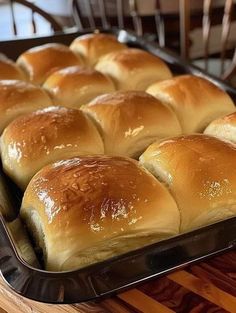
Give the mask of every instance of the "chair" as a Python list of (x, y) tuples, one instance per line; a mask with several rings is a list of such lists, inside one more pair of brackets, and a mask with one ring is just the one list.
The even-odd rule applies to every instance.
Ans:
[[(9, 19), (10, 17), (9, 25), (4, 24), (4, 26), (7, 30), (11, 28), (13, 36), (25, 36), (25, 31), (22, 35), (22, 23), (18, 23), (17, 20), (20, 16), (21, 19), (21, 12), (25, 12), (23, 14), (27, 15), (29, 21), (27, 21), (31, 26), (31, 35), (40, 33), (39, 31), (43, 21), (49, 23), (52, 32), (62, 31), (62, 26), (49, 14), (41, 9), (33, 3), (25, 0), (8, 0), (1, 4), (1, 8), (5, 9), (7, 16), (10, 8), (10, 14)], [(40, 28), (38, 25), (39, 17), (41, 20)], [(4, 18), (4, 13), (1, 14), (1, 19)], [(28, 26), (27, 29), (28, 32)]]
[(101, 27), (108, 30), (111, 26), (115, 26), (121, 29), (127, 28), (135, 31), (138, 36), (148, 36), (149, 39), (158, 39), (159, 45), (163, 47), (165, 44), (164, 21), (161, 14), (160, 5), (160, 1), (158, 0), (151, 1), (152, 11), (150, 14), (141, 15), (140, 10), (140, 1), (132, 0), (72, 0), (72, 10), (74, 19), (79, 29), (82, 30), (89, 27), (93, 29), (97, 27)]
[[(222, 24), (221, 46), (220, 59), (218, 59), (221, 64), (221, 78), (225, 79), (229, 79), (234, 75), (236, 64), (236, 51), (229, 66), (226, 69), (226, 59), (228, 47), (227, 42), (228, 42), (231, 22), (234, 5), (232, 0), (225, 0), (223, 19), (219, 16), (223, 8), (217, 9), (213, 8), (216, 2), (211, 0), (204, 0), (195, 2), (188, 0), (182, 0), (170, 1), (171, 5), (176, 6), (172, 15), (164, 10), (168, 1), (160, 0), (149, 0), (152, 5), (152, 13), (147, 16), (141, 15), (139, 4), (145, 2), (147, 5), (148, 1), (128, 0), (72, 0), (74, 18), (80, 30), (88, 27), (92, 28), (101, 27), (108, 29), (112, 26), (134, 30), (137, 35), (145, 36), (149, 39), (153, 40), (157, 40), (161, 47), (167, 46), (180, 52), (183, 59), (191, 59), (191, 35), (196, 27), (202, 28), (202, 37), (204, 49), (201, 57), (204, 59), (205, 70), (209, 71), (210, 57), (211, 53), (209, 48), (210, 44), (211, 30), (213, 24)], [(216, 10), (217, 14), (217, 18), (211, 14)], [(178, 30), (180, 34), (180, 38), (178, 38)]]
[[(233, 0), (224, 0), (224, 8), (222, 20), (220, 22), (222, 26), (221, 27), (220, 49), (219, 53), (220, 57), (217, 57), (220, 67), (220, 77), (224, 80), (230, 80), (236, 73), (236, 45), (234, 41), (234, 46), (230, 48), (231, 52), (231, 59), (227, 59), (227, 54), (229, 37), (232, 18), (235, 7)], [(210, 49), (211, 29), (214, 24), (213, 19), (213, 0), (203, 0), (202, 25), (202, 38), (204, 51), (202, 56), (205, 70), (208, 71), (210, 66), (213, 61), (211, 57)], [(181, 53), (182, 57), (186, 59), (190, 59), (190, 46), (191, 18), (191, 12), (189, 2), (189, 0), (180, 0), (180, 24), (181, 46)], [(228, 60), (229, 65), (227, 69), (225, 65), (227, 60)]]

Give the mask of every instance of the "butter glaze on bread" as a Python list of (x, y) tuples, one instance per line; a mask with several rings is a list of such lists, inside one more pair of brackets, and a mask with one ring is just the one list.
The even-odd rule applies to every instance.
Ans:
[(109, 34), (97, 33), (92, 34), (88, 34), (77, 37), (71, 44), (70, 47), (71, 50), (82, 58), (85, 64), (92, 67), (96, 64), (101, 57), (111, 52), (116, 51), (127, 49), (126, 45), (121, 43), (117, 40), (115, 36)]
[(82, 65), (82, 60), (77, 56), (65, 45), (57, 43), (49, 43), (29, 49), (19, 56), (17, 63), (23, 70), (27, 75), (32, 83), (37, 84), (43, 84), (47, 77), (55, 71), (69, 66), (78, 65)]
[(117, 90), (140, 90), (144, 91), (150, 85), (155, 82), (171, 78), (172, 75), (168, 67), (161, 59), (154, 55), (145, 51), (138, 49), (132, 48), (108, 54), (99, 60), (95, 68), (99, 71), (111, 77), (115, 85)]
[(236, 168), (235, 164), (236, 156), (236, 146), (232, 144), (224, 142), (216, 138), (210, 136), (198, 134), (198, 135), (181, 136), (160, 141), (153, 144), (148, 148), (140, 158), (140, 162), (144, 166), (168, 187), (177, 204), (181, 214), (181, 231), (184, 232), (231, 217), (236, 215)]
[(236, 112), (223, 117), (222, 117), (211, 122), (205, 130), (204, 132), (205, 134), (214, 136), (220, 139), (230, 141), (234, 143), (236, 143)]
[(139, 91), (119, 91), (116, 92), (100, 96), (96, 98), (87, 105), (82, 107), (82, 110), (88, 114), (94, 121), (97, 125), (103, 139), (105, 148), (105, 154), (114, 155), (119, 155), (133, 157), (137, 157), (153, 142), (157, 139), (181, 134), (181, 128), (175, 114), (168, 108), (159, 101), (147, 93)]
[(8, 124), (17, 117), (36, 110), (42, 108), (48, 107), (53, 105), (52, 101), (47, 93), (42, 89), (29, 83), (21, 81), (15, 80), (0, 80), (0, 134)]
[(79, 110), (60, 107), (51, 107), (46, 109), (37, 111), (14, 120), (4, 131), (1, 140), (1, 154), (4, 171), (18, 184), (21, 189), (25, 189), (28, 183), (34, 174), (44, 166), (55, 161), (66, 158), (87, 154), (102, 154), (104, 150), (102, 141), (96, 128), (90, 120)]
[(181, 75), (165, 81), (156, 83), (150, 86), (147, 90), (148, 93), (154, 96), (161, 101), (165, 102), (170, 107), (173, 109), (179, 119), (184, 134), (188, 134), (196, 132), (202, 132), (211, 121), (221, 116), (234, 112), (235, 108), (234, 104), (229, 95), (211, 82), (203, 78), (190, 75)]
[(21, 80), (25, 81), (26, 79), (26, 77), (22, 70), (16, 65), (16, 63), (9, 59), (0, 55), (0, 80)]
[(46, 269), (56, 271), (76, 269), (123, 253), (160, 240), (164, 238), (178, 234), (179, 230), (180, 216), (175, 202), (165, 187), (160, 184), (151, 174), (138, 165), (138, 162), (127, 158), (102, 156), (91, 156), (62, 161), (53, 164), (44, 168), (33, 177), (24, 194), (21, 210), (21, 215), (37, 242), (43, 250)]
[(77, 66), (73, 66), (57, 71), (50, 75), (42, 87), (45, 89), (51, 94), (55, 104), (58, 105), (67, 107), (78, 108), (83, 104), (87, 103), (97, 96), (114, 91), (115, 87), (110, 78), (107, 77), (101, 73), (92, 69), (84, 68)]

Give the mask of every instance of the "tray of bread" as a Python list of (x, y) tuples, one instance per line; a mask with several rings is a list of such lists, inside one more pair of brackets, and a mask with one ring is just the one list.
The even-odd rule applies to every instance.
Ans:
[(50, 37), (11, 41), (0, 44), (2, 55), (0, 59), (0, 125), (1, 133), (0, 148), (2, 165), (0, 179), (0, 271), (7, 284), (19, 294), (34, 300), (51, 303), (76, 303), (108, 296), (150, 279), (210, 256), (234, 248), (236, 241), (236, 136), (235, 89), (216, 78), (182, 60), (169, 51), (123, 30), (112, 30), (108, 32), (102, 31), (64, 34)]

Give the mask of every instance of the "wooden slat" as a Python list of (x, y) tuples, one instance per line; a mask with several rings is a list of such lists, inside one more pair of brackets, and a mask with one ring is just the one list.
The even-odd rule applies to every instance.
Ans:
[(109, 28), (110, 26), (108, 22), (107, 17), (106, 8), (104, 0), (99, 0), (98, 2), (100, 14), (102, 23), (102, 27), (105, 29)]
[(234, 297), (218, 288), (211, 283), (208, 283), (203, 281), (197, 277), (185, 271), (179, 271), (172, 274), (168, 275), (168, 278), (183, 286), (188, 289), (192, 291), (222, 308), (230, 312), (236, 312), (236, 297)]
[[(71, 307), (76, 308), (77, 311), (75, 312), (82, 313), (123, 313), (123, 312), (114, 312), (109, 308), (105, 308), (105, 306), (102, 306), (101, 303), (89, 302), (86, 303), (74, 304), (71, 305)], [(50, 312), (44, 312), (47, 313), (52, 313)], [(127, 312), (129, 313), (134, 313), (132, 312)], [(127, 313), (125, 311), (124, 313)]]
[(103, 301), (102, 301), (101, 305), (110, 311), (110, 312), (115, 313), (132, 313), (132, 311), (126, 308), (121, 304), (117, 301), (113, 299), (107, 299)]
[(123, 7), (123, 0), (119, 0), (115, 1), (117, 2), (117, 11), (118, 27), (121, 29), (125, 28), (124, 27), (124, 22)]
[(204, 0), (203, 11), (203, 22), (202, 20), (203, 36), (204, 54), (205, 66), (205, 70), (208, 70), (208, 65), (209, 47), (210, 34), (211, 24), (211, 17), (212, 4), (212, 0)]
[(90, 0), (86, 0), (88, 1), (85, 1), (85, 5), (88, 16), (89, 24), (90, 24), (90, 28), (95, 29), (96, 27), (95, 20), (93, 14), (92, 6), (90, 2)]
[(222, 27), (221, 46), (221, 75), (223, 75), (225, 68), (224, 69), (225, 61), (225, 54), (230, 31), (231, 23), (231, 17), (233, 5), (233, 0), (226, 0), (225, 3), (224, 14), (222, 22)]
[(122, 293), (121, 293), (118, 297), (131, 305), (135, 308), (144, 313), (173, 313), (174, 311), (168, 308), (162, 304), (156, 301), (142, 292), (136, 289), (132, 289), (132, 290)]
[(165, 47), (165, 28), (164, 19), (161, 14), (161, 9), (160, 0), (156, 0), (156, 6), (155, 13), (154, 17), (155, 17), (156, 30), (158, 37), (158, 43), (160, 47)]
[(205, 263), (200, 263), (202, 264), (191, 266), (192, 267), (188, 270), (191, 273), (204, 281), (213, 283), (215, 286), (224, 291), (236, 297), (236, 281), (229, 276), (225, 274), (221, 271), (220, 270)]
[(71, 9), (73, 17), (75, 22), (75, 25), (79, 28), (77, 29), (82, 30), (84, 29), (81, 19), (81, 15), (79, 6), (77, 0), (72, 0), (71, 6), (72, 10)]
[(12, 21), (13, 34), (16, 35), (17, 35), (17, 29), (16, 22), (15, 18), (14, 5), (12, 0), (10, 0), (10, 9)]
[(133, 22), (134, 28), (138, 36), (142, 36), (143, 34), (143, 32), (142, 21), (138, 11), (137, 2), (137, 0), (129, 0), (130, 15), (131, 15)]
[(35, 17), (34, 12), (32, 9), (31, 15), (32, 29), (32, 33), (35, 34), (37, 33), (37, 27), (35, 21)]
[(208, 264), (226, 274), (227, 274), (232, 271), (236, 272), (235, 271), (236, 267), (236, 251), (233, 251), (229, 252), (208, 260), (207, 263)]
[(189, 42), (190, 22), (190, 1), (188, 0), (179, 0), (179, 4), (180, 24), (180, 37), (181, 53), (181, 57), (185, 59), (188, 59), (189, 57)]

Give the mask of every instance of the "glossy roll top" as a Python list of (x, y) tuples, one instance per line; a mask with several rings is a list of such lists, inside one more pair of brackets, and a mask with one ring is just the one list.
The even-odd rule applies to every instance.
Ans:
[(205, 130), (204, 132), (205, 134), (214, 136), (220, 139), (230, 141), (234, 143), (236, 143), (236, 113), (233, 113), (215, 120), (211, 122)]
[(50, 43), (29, 49), (18, 57), (17, 63), (23, 70), (26, 74), (31, 82), (35, 84), (42, 84), (50, 74), (59, 69), (74, 65), (81, 65), (82, 63), (81, 59), (77, 56), (66, 46), (62, 44), (54, 43)]
[(109, 34), (97, 33), (92, 34), (88, 34), (77, 37), (70, 45), (71, 50), (81, 57), (87, 66), (95, 66), (95, 65), (101, 57), (111, 52), (123, 50), (127, 48), (126, 46), (118, 41), (115, 36)]
[(199, 135), (182, 136), (160, 141), (153, 144), (148, 148), (140, 158), (140, 162), (152, 173), (168, 187), (172, 195), (176, 201), (181, 214), (181, 231), (184, 232), (231, 217), (236, 215), (236, 169), (235, 165), (236, 155), (236, 146), (222, 141), (213, 137), (199, 134)]
[(178, 120), (173, 112), (159, 101), (147, 93), (139, 91), (121, 91), (104, 95), (98, 97), (82, 108), (94, 121), (97, 125), (104, 142), (105, 148), (105, 154), (126, 156), (133, 157), (138, 157), (144, 150), (149, 145), (157, 139), (181, 134), (181, 129)]
[(179, 119), (184, 134), (187, 134), (195, 132), (202, 132), (209, 123), (216, 118), (233, 112), (236, 110), (233, 102), (227, 93), (222, 90), (206, 79), (200, 77), (189, 75), (184, 75), (182, 76), (178, 76), (168, 80), (154, 84), (147, 89), (147, 92), (164, 102), (173, 109)]
[(1, 140), (1, 154), (4, 171), (18, 184), (21, 189), (25, 189), (29, 181), (36, 172), (46, 165), (58, 160), (75, 156), (87, 154), (100, 154), (104, 153), (103, 143), (97, 130), (91, 121), (79, 110), (60, 107), (51, 107), (46, 109), (37, 111), (14, 120), (4, 131)]
[(138, 165), (136, 161), (122, 157), (93, 156), (72, 159), (58, 162), (44, 168), (33, 177), (24, 194), (21, 210), (21, 216), (27, 224), (36, 242), (43, 250), (46, 269), (56, 271), (76, 269), (88, 265), (160, 240), (168, 236), (178, 234), (179, 230), (180, 216), (175, 202), (165, 187), (160, 184), (151, 174)]
[(110, 76), (115, 83), (116, 89), (121, 90), (145, 90), (151, 84), (155, 82), (171, 78), (172, 75), (167, 65), (159, 58), (145, 51), (138, 49), (127, 49), (121, 51), (115, 52), (108, 54), (102, 58), (100, 60), (96, 65), (96, 69), (101, 72)]
[(115, 90), (114, 85), (110, 79), (101, 73), (92, 69), (84, 68), (77, 66), (73, 66), (57, 71), (50, 75), (44, 84), (43, 87), (51, 94), (55, 104), (58, 105), (67, 107), (78, 108), (83, 104), (87, 103), (97, 96), (102, 94), (111, 92)]
[(15, 80), (1, 80), (0, 83), (0, 134), (4, 129), (12, 120), (21, 115), (34, 111), (38, 109), (47, 107), (53, 105), (52, 101), (48, 95), (44, 90), (29, 83), (21, 81)]
[(16, 63), (4, 56), (0, 54), (0, 80), (26, 80), (26, 77), (23, 72), (16, 64)]

